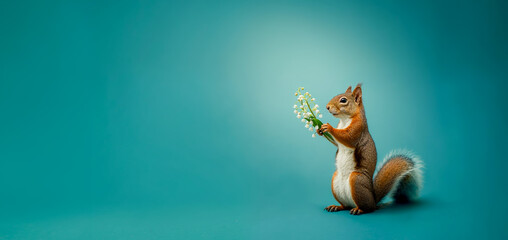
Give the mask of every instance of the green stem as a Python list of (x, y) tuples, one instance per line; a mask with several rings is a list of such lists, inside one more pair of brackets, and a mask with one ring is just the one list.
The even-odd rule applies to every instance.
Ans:
[[(308, 121), (311, 121), (317, 125), (317, 127), (316, 129), (322, 128), (320, 127), (324, 124), (317, 118), (314, 118), (310, 117), (309, 116)], [(323, 133), (323, 136), (329, 140), (329, 141), (333, 143), (335, 142), (333, 137), (330, 133), (326, 132), (327, 133)]]
[(307, 105), (309, 108), (309, 110), (314, 117), (314, 118), (318, 119), (317, 118), (310, 107), (310, 106), (308, 102), (306, 98), (305, 101)]
[[(318, 126), (320, 129), (323, 124), (315, 115), (312, 110), (309, 103), (308, 102), (306, 98), (305, 101), (309, 109), (309, 110), (313, 116), (315, 120), (316, 119), (318, 123)], [(333, 143), (334, 142), (333, 137), (330, 133), (324, 133), (323, 136)]]
[[(335, 142), (333, 137), (330, 133), (326, 132), (327, 133), (323, 133), (323, 136), (329, 140), (329, 141), (333, 143), (334, 142)], [(317, 118), (318, 124), (318, 126), (320, 129), (323, 124), (319, 119), (318, 119)]]
[(333, 140), (333, 136), (327, 132), (327, 133), (322, 134), (329, 140), (329, 141), (333, 143), (334, 142), (336, 141)]
[[(321, 127), (323, 124), (316, 116), (312, 110), (308, 101), (306, 97), (304, 99), (307, 106), (312, 115), (317, 121), (318, 128), (322, 128)], [(326, 132), (328, 133), (323, 133), (323, 136), (328, 140), (333, 143), (334, 142), (335, 142), (333, 137), (330, 133)], [(297, 92), (298, 92), (299, 95), (302, 95), (299, 88)], [(299, 101), (301, 105), (303, 105), (303, 101)], [(310, 118), (309, 116), (309, 121), (315, 122)]]

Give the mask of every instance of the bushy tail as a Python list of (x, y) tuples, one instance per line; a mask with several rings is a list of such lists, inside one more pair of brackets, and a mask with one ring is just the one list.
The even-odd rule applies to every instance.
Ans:
[(398, 151), (393, 151), (384, 158), (383, 162), (375, 175), (374, 182), (374, 190), (377, 204), (387, 195), (393, 198), (397, 202), (407, 202), (413, 200), (418, 196), (423, 185), (422, 171), (423, 165), (421, 160), (416, 156), (410, 152), (405, 150), (396, 150)]

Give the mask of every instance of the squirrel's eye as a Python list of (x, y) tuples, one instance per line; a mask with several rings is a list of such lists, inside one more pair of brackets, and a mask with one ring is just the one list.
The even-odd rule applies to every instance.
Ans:
[(345, 98), (341, 98), (340, 101), (340, 103), (346, 103), (347, 101), (347, 99)]

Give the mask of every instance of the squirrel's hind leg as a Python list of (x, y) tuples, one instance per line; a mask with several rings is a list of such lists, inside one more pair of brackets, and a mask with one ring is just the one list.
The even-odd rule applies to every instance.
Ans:
[(376, 208), (376, 204), (373, 193), (373, 186), (371, 177), (367, 175), (357, 171), (351, 173), (350, 178), (350, 183), (352, 198), (356, 205), (356, 208), (353, 208), (350, 213), (353, 215), (358, 215), (360, 214), (374, 211)]

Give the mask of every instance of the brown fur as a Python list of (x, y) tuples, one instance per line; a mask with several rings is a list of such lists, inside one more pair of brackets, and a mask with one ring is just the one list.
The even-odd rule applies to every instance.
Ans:
[[(333, 128), (329, 123), (325, 124), (317, 131), (320, 135), (325, 132), (329, 132), (337, 141), (348, 147), (355, 149), (354, 158), (356, 164), (355, 170), (350, 176), (350, 183), (352, 198), (357, 207), (352, 209), (350, 213), (355, 215), (367, 212), (371, 212), (376, 209), (376, 205), (380, 199), (377, 194), (378, 190), (375, 191), (377, 185), (385, 187), (392, 187), (387, 185), (391, 181), (395, 181), (394, 177), (390, 179), (388, 173), (392, 173), (392, 169), (391, 165), (385, 169), (386, 173), (381, 176), (386, 178), (375, 186), (372, 179), (376, 167), (377, 159), (377, 153), (375, 144), (369, 132), (362, 97), (362, 92), (361, 85), (358, 85), (351, 93), (351, 87), (348, 88), (345, 93), (337, 95), (326, 105), (331, 114), (338, 118), (345, 117), (351, 118), (351, 122), (349, 126), (344, 129)], [(335, 171), (332, 181), (332, 193), (333, 191), (333, 179), (337, 173)], [(379, 190), (380, 195), (385, 191), (383, 187), (383, 191)], [(340, 202), (333, 192), (335, 199)], [(393, 174), (396, 174), (400, 171), (394, 171)]]
[(343, 129), (337, 129), (332, 127), (328, 123), (323, 125), (326, 130), (323, 132), (328, 132), (338, 141), (344, 145), (351, 148), (355, 147), (363, 131), (363, 126), (360, 114), (355, 114), (357, 115), (352, 116), (352, 122), (347, 128)]
[(404, 172), (408, 171), (411, 166), (409, 162), (402, 158), (394, 158), (385, 164), (382, 169), (378, 173), (374, 181), (374, 185), (376, 200), (378, 203), (385, 195), (389, 193), (393, 186), (398, 176), (402, 175)]
[[(350, 86), (345, 93), (335, 96), (326, 106), (332, 115), (338, 118), (351, 118), (351, 124), (343, 129), (334, 128), (329, 124), (324, 124), (317, 132), (320, 136), (327, 131), (340, 143), (350, 148), (354, 148), (354, 152), (355, 170), (349, 175), (349, 182), (351, 190), (351, 196), (357, 207), (351, 209), (350, 213), (355, 215), (375, 211), (377, 203), (395, 187), (394, 185), (399, 177), (413, 167), (412, 163), (401, 157), (394, 158), (387, 162), (381, 169), (374, 180), (372, 179), (376, 167), (377, 159), (377, 153), (375, 144), (369, 132), (363, 103), (361, 86), (359, 83), (352, 92)], [(334, 211), (345, 210), (346, 207), (332, 205), (326, 208), (327, 211)], [(336, 171), (332, 178), (332, 192), (336, 200), (340, 203), (334, 191), (333, 183), (337, 173)], [(395, 200), (403, 201), (404, 196), (400, 196), (400, 200), (395, 197)], [(404, 177), (401, 181), (408, 181), (408, 177)]]
[(375, 211), (376, 205), (373, 188), (372, 177), (371, 177), (364, 173), (356, 172), (356, 171), (350, 174), (350, 184), (353, 201), (356, 203), (358, 209), (362, 210), (362, 212), (370, 212)]

